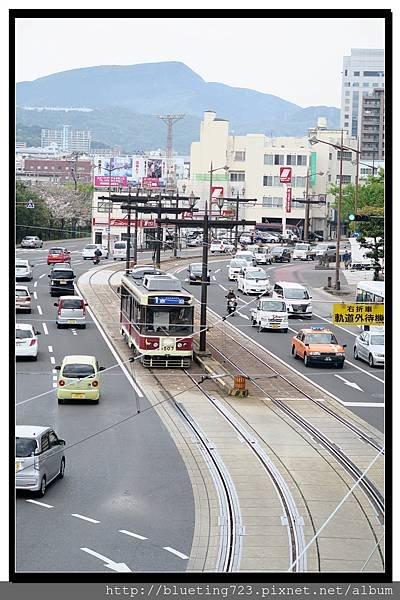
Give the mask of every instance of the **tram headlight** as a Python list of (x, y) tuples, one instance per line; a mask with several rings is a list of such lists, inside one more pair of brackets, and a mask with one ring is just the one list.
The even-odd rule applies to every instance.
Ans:
[(177, 343), (177, 348), (182, 348), (183, 346), (184, 345), (180, 342)]
[(159, 345), (158, 342), (153, 342), (153, 346), (154, 348), (158, 348)]

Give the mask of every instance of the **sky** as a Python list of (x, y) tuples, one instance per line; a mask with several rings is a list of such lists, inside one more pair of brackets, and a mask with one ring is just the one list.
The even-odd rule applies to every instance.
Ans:
[(349, 55), (352, 48), (384, 48), (384, 19), (368, 18), (311, 19), (305, 18), (246, 18), (197, 18), (149, 19), (115, 18), (68, 19), (60, 17), (55, 19), (41, 18), (21, 18), (16, 21), (16, 81), (31, 80), (57, 72), (76, 68), (101, 65), (128, 65), (147, 62), (182, 61), (206, 81), (220, 82), (237, 87), (244, 87), (275, 95), (304, 107), (316, 105), (340, 106), (341, 73), (344, 55)]

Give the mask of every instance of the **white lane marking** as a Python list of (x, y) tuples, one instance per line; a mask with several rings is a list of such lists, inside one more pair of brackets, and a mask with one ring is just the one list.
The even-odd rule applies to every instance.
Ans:
[(42, 309), (40, 305), (38, 305), (37, 308), (40, 315), (43, 315), (43, 313)]
[(46, 323), (42, 323), (42, 325), (45, 335), (48, 335), (49, 331), (48, 333), (48, 329)]
[(53, 347), (52, 346), (48, 346), (48, 349), (49, 353), (53, 353)]
[(142, 540), (147, 540), (148, 538), (135, 533), (131, 532), (127, 530), (119, 530), (119, 532), (135, 538)]
[(188, 559), (189, 557), (182, 553), (170, 547), (166, 547), (162, 548), (164, 549), (179, 557), (183, 559)]
[(221, 271), (221, 268), (217, 268), (219, 269), (216, 269), (215, 273), (217, 273)]
[(73, 335), (77, 335), (77, 331), (76, 330), (72, 328), (71, 331)]
[(44, 274), (40, 275), (39, 278), (40, 279), (46, 276), (45, 272)]
[(57, 370), (56, 369), (52, 369), (52, 373), (57, 374)]
[(52, 386), (54, 389), (57, 388), (57, 382), (53, 382), (52, 385)]
[(106, 557), (88, 548), (79, 548), (83, 551), (103, 561), (104, 561), (104, 566), (118, 572), (133, 572), (129, 568), (125, 563), (117, 563)]
[(212, 278), (215, 282), (216, 280), (216, 278), (213, 274)]
[[(303, 379), (328, 395), (332, 398), (337, 401), (344, 406), (353, 406), (355, 403), (344, 401), (339, 398), (331, 392), (314, 381), (305, 375), (300, 371), (286, 362), (278, 356), (268, 349), (260, 344), (230, 322), (230, 325), (234, 328), (237, 333), (246, 338), (253, 344), (257, 346), (262, 350), (266, 352), (271, 356), (275, 358), (276, 360), (296, 374), (301, 376)], [(376, 403), (367, 403), (367, 406), (376, 406), (380, 407), (385, 405), (384, 404)], [(209, 308), (208, 307), (208, 311), (218, 318), (221, 318), (216, 312)], [(356, 407), (361, 404), (356, 403)]]
[[(87, 312), (88, 312), (103, 338), (117, 362), (121, 369), (124, 373), (132, 387), (140, 398), (143, 398), (144, 396), (141, 390), (131, 376), (122, 362), (119, 356), (111, 344), (99, 323), (92, 310), (88, 307), (86, 307)], [(79, 288), (76, 286), (77, 290), (80, 292)]]
[(71, 516), (96, 524), (101, 522), (99, 521), (76, 513), (72, 513)]
[(349, 402), (345, 404), (347, 405), (345, 406), (354, 407), (365, 407), (384, 408), (386, 404), (382, 403), (378, 403), (358, 402)]
[(36, 280), (34, 283), (34, 287), (37, 287), (38, 282)]
[(220, 288), (224, 290), (224, 291), (228, 291), (226, 290), (228, 289), (221, 284), (218, 284)]
[(31, 503), (47, 508), (53, 508), (54, 506), (45, 503), (30, 499), (28, 499), (25, 501)]
[(249, 320), (249, 317), (248, 316), (243, 314), (238, 311), (238, 314), (243, 318), (247, 320)]
[(35, 300), (37, 300), (38, 299), (37, 294), (36, 290), (35, 292), (34, 290), (33, 295)]
[(57, 381), (58, 378), (57, 375), (53, 375), (52, 377), (53, 381)]
[(352, 362), (346, 359), (346, 363), (353, 366), (353, 367), (371, 377), (382, 383), (384, 383), (384, 380), (371, 373), (368, 372), (368, 371)]
[(245, 304), (246, 304), (246, 301), (239, 297), (237, 297), (237, 300)]
[(50, 358), (51, 363), (54, 364), (55, 364), (55, 359), (52, 355)]
[(335, 377), (339, 378), (341, 380), (347, 385), (359, 391), (364, 392), (356, 383), (351, 382), (347, 380), (343, 377), (337, 374), (335, 374)]

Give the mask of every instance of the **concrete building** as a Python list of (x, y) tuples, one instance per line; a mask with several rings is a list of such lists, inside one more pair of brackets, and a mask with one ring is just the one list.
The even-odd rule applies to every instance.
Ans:
[(41, 129), (41, 146), (44, 147), (50, 146), (54, 142), (58, 147), (66, 151), (71, 152), (75, 151), (80, 152), (90, 152), (91, 140), (91, 132), (83, 130), (72, 130), (69, 125), (65, 125), (60, 129)]
[(384, 160), (385, 148), (385, 94), (384, 89), (376, 89), (371, 93), (362, 96), (361, 113), (360, 142), (361, 159), (373, 161), (380, 161)]
[[(320, 119), (317, 127), (313, 128), (303, 137), (268, 137), (262, 134), (248, 134), (244, 136), (229, 135), (229, 121), (217, 117), (214, 111), (206, 111), (200, 127), (200, 140), (192, 143), (191, 150), (190, 178), (179, 183), (181, 188), (185, 183), (187, 195), (192, 191), (201, 198), (198, 207), (202, 215), (205, 202), (209, 202), (210, 188), (210, 164), (215, 170), (212, 180), (212, 215), (216, 216), (220, 214), (217, 203), (217, 195), (234, 199), (238, 196), (257, 199), (254, 204), (240, 204), (239, 219), (255, 220), (259, 225), (272, 224), (281, 230), (286, 217), (286, 228), (298, 228), (300, 233), (304, 230), (305, 204), (298, 201), (304, 200), (307, 188), (307, 174), (309, 179), (308, 196), (316, 199), (325, 200), (323, 204), (310, 206), (310, 231), (320, 231), (326, 236), (335, 229), (335, 215), (330, 206), (334, 199), (329, 193), (331, 184), (338, 183), (340, 170), (340, 153), (326, 143), (340, 144), (341, 131), (327, 129), (326, 119)], [(348, 152), (343, 154), (343, 183), (355, 183), (355, 153)], [(292, 171), (291, 191), (292, 197), (290, 212), (286, 211), (286, 186), (280, 182), (280, 167), (290, 167)], [(222, 217), (234, 218), (237, 203), (226, 201), (220, 212)], [(345, 145), (356, 148), (356, 140), (346, 135), (343, 140)], [(310, 146), (308, 138), (314, 136), (324, 142)]]
[(44, 183), (59, 184), (72, 183), (75, 181), (71, 170), (75, 170), (76, 175), (78, 182), (92, 183), (92, 160), (53, 159), (33, 158), (25, 158), (22, 165), (18, 162), (16, 177), (17, 180), (33, 183)]
[(384, 49), (351, 49), (351, 55), (343, 58), (342, 86), (341, 103), (341, 114), (340, 127), (348, 131), (351, 136), (360, 136), (361, 118), (361, 107), (363, 95), (377, 89), (385, 87), (384, 57)]

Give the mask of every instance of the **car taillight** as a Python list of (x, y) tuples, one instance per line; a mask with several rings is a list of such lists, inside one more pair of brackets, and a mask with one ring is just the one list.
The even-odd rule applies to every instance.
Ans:
[(97, 387), (98, 385), (98, 381), (94, 380), (96, 381), (93, 381), (91, 385), (93, 386), (91, 387)]
[(34, 346), (37, 342), (37, 340), (36, 339), (32, 339), (30, 342), (29, 346)]
[(58, 383), (59, 386), (62, 387), (65, 385), (65, 381), (61, 379), (60, 379)]
[(84, 315), (86, 314), (86, 310), (85, 303), (82, 303), (81, 307), (83, 312), (83, 316)]

